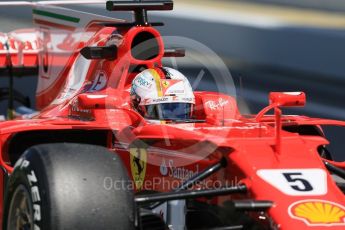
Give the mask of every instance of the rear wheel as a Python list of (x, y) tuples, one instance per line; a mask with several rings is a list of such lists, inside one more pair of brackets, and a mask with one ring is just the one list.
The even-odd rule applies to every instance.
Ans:
[[(83, 229), (134, 229), (134, 201), (129, 178), (120, 158), (115, 154), (102, 147), (78, 144), (46, 144), (29, 148), (18, 161), (7, 185), (3, 223), (3, 229), (14, 230), (25, 230), (48, 229), (53, 230), (63, 229), (68, 230)], [(107, 180), (123, 186), (111, 187), (104, 185)]]

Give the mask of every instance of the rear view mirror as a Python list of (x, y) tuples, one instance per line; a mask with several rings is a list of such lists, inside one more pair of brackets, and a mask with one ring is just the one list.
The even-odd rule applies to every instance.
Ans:
[(306, 96), (304, 92), (271, 92), (269, 95), (270, 105), (275, 104), (276, 104), (281, 107), (301, 107), (305, 106), (306, 102)]
[(117, 48), (114, 44), (113, 46), (97, 47), (84, 47), (80, 52), (84, 58), (85, 57), (87, 59), (98, 59), (115, 60), (117, 57)]
[(185, 57), (185, 49), (181, 48), (171, 48), (169, 49), (165, 49), (164, 56), (165, 57)]

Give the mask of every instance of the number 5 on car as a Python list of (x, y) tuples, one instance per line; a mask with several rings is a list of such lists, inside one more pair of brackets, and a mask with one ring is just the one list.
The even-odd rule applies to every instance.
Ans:
[(326, 172), (321, 169), (265, 169), (263, 170), (258, 170), (257, 175), (265, 181), (283, 193), (292, 196), (302, 196), (319, 195), (323, 195), (327, 193), (327, 181)]

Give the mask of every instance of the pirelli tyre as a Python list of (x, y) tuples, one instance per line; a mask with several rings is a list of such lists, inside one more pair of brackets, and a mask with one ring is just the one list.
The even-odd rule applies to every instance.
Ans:
[[(3, 229), (12, 230), (22, 229), (27, 230), (72, 230), (81, 229), (85, 230), (106, 229), (134, 229), (134, 202), (133, 193), (130, 189), (128, 176), (122, 162), (118, 156), (102, 147), (78, 144), (46, 144), (32, 147), (26, 151), (16, 164), (14, 171), (10, 177), (6, 190)], [(120, 181), (123, 186), (116, 189), (104, 186), (104, 179), (109, 180)]]

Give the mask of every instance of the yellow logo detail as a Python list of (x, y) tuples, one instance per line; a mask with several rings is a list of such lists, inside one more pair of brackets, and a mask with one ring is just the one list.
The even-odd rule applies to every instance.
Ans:
[(130, 148), (130, 164), (132, 176), (137, 190), (141, 190), (141, 189), (143, 185), (146, 173), (147, 163), (147, 150), (144, 148)]
[(339, 204), (328, 201), (322, 200), (303, 200), (305, 201), (300, 201), (290, 205), (289, 209), (289, 213), (293, 218), (298, 219), (304, 221), (307, 225), (314, 226), (322, 226), (341, 225), (345, 225), (345, 208)]
[(162, 85), (165, 89), (166, 88), (171, 84), (169, 82), (164, 80), (163, 82), (162, 80)]

